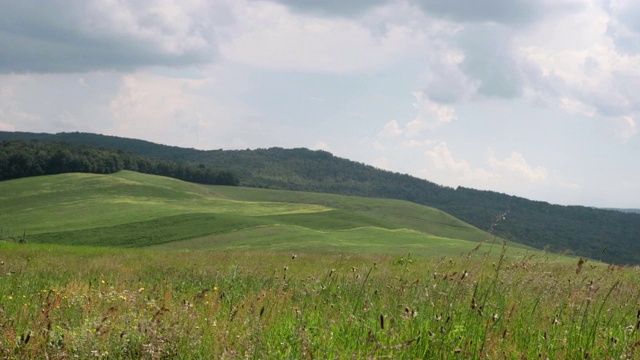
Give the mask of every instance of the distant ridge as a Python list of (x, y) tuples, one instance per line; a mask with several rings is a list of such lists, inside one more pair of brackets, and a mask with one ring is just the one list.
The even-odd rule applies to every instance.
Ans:
[(640, 209), (630, 209), (612, 208), (606, 208), (606, 210), (611, 210), (623, 212), (628, 213), (636, 213), (640, 214)]
[(200, 164), (230, 170), (238, 176), (241, 186), (319, 192), (406, 200), (440, 209), (483, 230), (490, 231), (504, 238), (540, 249), (544, 248), (557, 252), (570, 251), (577, 255), (619, 264), (640, 264), (640, 214), (579, 206), (562, 206), (489, 191), (482, 191), (462, 187), (450, 188), (411, 176), (382, 170), (360, 163), (337, 157), (325, 151), (313, 151), (302, 148), (298, 149), (214, 150), (206, 151), (155, 144), (147, 141), (85, 133), (36, 134), (32, 133), (0, 132), (0, 140), (17, 139), (36, 139), (46, 141), (65, 141), (99, 147), (117, 149), (162, 160)]

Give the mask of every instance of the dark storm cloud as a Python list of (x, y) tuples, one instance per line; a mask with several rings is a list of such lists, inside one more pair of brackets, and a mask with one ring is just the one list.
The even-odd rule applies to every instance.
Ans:
[[(126, 8), (124, 14), (127, 21), (133, 21), (137, 32), (128, 32), (119, 27), (132, 24), (118, 24), (117, 20), (95, 26), (92, 22), (101, 17), (117, 16), (111, 13), (99, 14), (99, 8), (92, 8), (90, 1), (27, 1), (0, 1), (0, 73), (81, 72), (95, 70), (129, 70), (140, 66), (153, 65), (175, 66), (202, 63), (212, 58), (213, 51), (209, 46), (187, 47), (178, 50), (167, 48), (162, 42), (162, 38), (177, 41), (186, 34), (163, 32), (161, 21), (148, 16), (138, 18), (134, 7)], [(202, 42), (211, 41), (202, 35)]]

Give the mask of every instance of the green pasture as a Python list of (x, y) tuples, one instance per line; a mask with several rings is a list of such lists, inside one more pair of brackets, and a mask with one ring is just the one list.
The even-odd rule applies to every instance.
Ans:
[(0, 236), (5, 239), (24, 239), (28, 242), (94, 246), (138, 247), (153, 246), (165, 249), (195, 250), (199, 249), (214, 250), (239, 248), (302, 251), (306, 249), (324, 252), (371, 252), (412, 253), (438, 256), (468, 252), (480, 242), (502, 241), (439, 210), (404, 201), (342, 196), (337, 195), (232, 187), (199, 185), (168, 178), (124, 171), (112, 175), (70, 174), (36, 177), (0, 182)]

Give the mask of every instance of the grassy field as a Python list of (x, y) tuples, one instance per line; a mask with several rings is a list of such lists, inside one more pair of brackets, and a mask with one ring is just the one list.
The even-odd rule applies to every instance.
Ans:
[(293, 257), (289, 251), (169, 251), (32, 244), (0, 243), (0, 358), (66, 359), (71, 358), (157, 359), (164, 358), (201, 359), (219, 358), (336, 359), (539, 359), (637, 359), (640, 355), (640, 268), (608, 267), (599, 263), (558, 262), (539, 252), (525, 257), (502, 257), (503, 249), (497, 248), (495, 256), (473, 252), (467, 255), (431, 258), (374, 254), (298, 253)]
[(383, 252), (447, 255), (455, 255), (471, 250), (479, 242), (494, 240), (491, 236), (438, 210), (403, 201), (232, 187), (198, 185), (167, 178), (125, 171), (113, 175), (67, 174), (0, 182), (0, 239), (24, 239), (28, 242), (93, 246), (139, 247), (152, 246), (166, 249), (215, 250), (239, 248), (269, 250), (280, 249), (347, 252)]
[(161, 177), (125, 172), (112, 175), (69, 174), (0, 182), (0, 358), (211, 359), (355, 359), (638, 359), (640, 354), (640, 268), (609, 266), (593, 261), (554, 255), (505, 242), (439, 211), (407, 202), (307, 193), (196, 185)]

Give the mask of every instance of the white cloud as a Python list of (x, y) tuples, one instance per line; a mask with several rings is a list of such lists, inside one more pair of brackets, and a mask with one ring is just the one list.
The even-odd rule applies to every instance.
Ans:
[(445, 143), (441, 142), (431, 150), (425, 152), (425, 154), (435, 167), (435, 169), (443, 172), (442, 176), (449, 177), (451, 181), (447, 181), (448, 186), (456, 182), (459, 184), (479, 183), (498, 178), (498, 175), (481, 168), (473, 168), (466, 160), (456, 160), (453, 156)]
[(408, 148), (421, 148), (433, 145), (434, 141), (429, 139), (421, 141), (420, 141), (413, 139), (409, 139), (404, 145)]
[(448, 186), (461, 186), (491, 190), (503, 192), (523, 191), (523, 182), (531, 184), (548, 185), (549, 177), (547, 170), (542, 167), (531, 167), (521, 154), (515, 151), (508, 157), (502, 160), (497, 159), (490, 150), (483, 166), (474, 166), (467, 160), (456, 158), (451, 152), (445, 142), (441, 142), (424, 153), (428, 160), (427, 167), (418, 173), (419, 175)]
[(373, 142), (371, 144), (375, 150), (381, 151), (386, 150), (387, 147), (380, 141), (378, 140), (373, 140)]
[(638, 54), (640, 53), (640, 2), (633, 0), (613, 0), (609, 2), (609, 8), (611, 16), (611, 20), (608, 24), (608, 32), (614, 40), (617, 48), (620, 52)]
[(385, 124), (384, 128), (378, 133), (378, 137), (397, 137), (402, 135), (403, 131), (400, 127), (400, 126), (396, 120), (393, 120)]
[[(383, 128), (377, 135), (377, 139), (373, 146), (382, 148), (380, 139), (386, 139), (397, 138), (403, 136), (407, 138), (417, 137), (423, 130), (433, 130), (450, 122), (455, 120), (457, 117), (455, 110), (452, 106), (439, 104), (428, 99), (420, 90), (411, 94), (416, 98), (412, 105), (417, 112), (416, 117), (402, 126), (396, 120), (392, 120), (386, 123)], [(421, 146), (419, 142), (412, 141), (405, 144), (409, 147), (416, 147)]]
[[(592, 2), (581, 11), (566, 15), (565, 21), (549, 20), (527, 33), (517, 35), (519, 45), (518, 54), (531, 68), (540, 70), (538, 74), (529, 77), (528, 94), (535, 94), (535, 98), (551, 103), (556, 103), (559, 108), (571, 114), (579, 114), (591, 117), (597, 116), (615, 126), (621, 119), (636, 118), (640, 112), (640, 54), (626, 53), (620, 51), (611, 35), (611, 26), (616, 26), (616, 10), (609, 13), (596, 2)], [(626, 139), (636, 134), (631, 125), (621, 138)], [(613, 7), (619, 6), (619, 2), (612, 2)], [(636, 37), (640, 39), (640, 32)]]
[(381, 157), (377, 159), (376, 159), (373, 164), (374, 167), (385, 170), (390, 170), (390, 163), (388, 158), (386, 157)]
[(189, 90), (202, 85), (202, 81), (185, 79), (170, 79), (139, 73), (123, 77), (122, 87), (116, 97), (111, 103), (111, 109), (114, 117), (117, 121), (118, 131), (156, 131), (160, 129), (167, 130), (176, 126), (180, 118), (189, 117), (196, 120), (199, 116), (195, 107), (194, 100), (189, 94)]
[(322, 141), (317, 141), (312, 148), (314, 150), (321, 150), (329, 152), (333, 152), (330, 146), (326, 143)]
[(19, 124), (25, 127), (29, 127), (30, 124), (35, 123), (41, 119), (37, 115), (31, 114), (21, 109), (20, 106), (14, 96), (14, 91), (9, 87), (5, 86), (0, 88), (0, 130), (7, 131), (12, 131), (16, 129), (15, 124)]
[(412, 106), (418, 111), (416, 118), (407, 124), (406, 129), (407, 127), (406, 133), (410, 136), (415, 136), (425, 129), (435, 129), (456, 119), (457, 117), (455, 110), (452, 106), (440, 104), (431, 101), (423, 92), (419, 91), (413, 93), (416, 99)]
[(525, 160), (523, 155), (515, 151), (507, 158), (503, 160), (499, 160), (495, 157), (494, 153), (490, 151), (488, 158), (488, 165), (494, 170), (506, 174), (512, 174), (518, 176), (519, 178), (529, 182), (542, 182), (548, 180), (548, 173), (546, 169), (542, 167), (531, 167)]
[(638, 126), (636, 121), (633, 117), (629, 116), (624, 116), (618, 121), (617, 130), (618, 136), (625, 142), (630, 140), (633, 137), (638, 134), (639, 131)]
[(419, 29), (408, 26), (411, 22), (397, 23), (384, 21), (384, 13), (381, 19), (368, 19), (385, 30), (381, 32), (377, 32), (357, 21), (340, 17), (315, 17), (311, 15), (291, 12), (286, 6), (274, 3), (261, 1), (261, 2), (239, 2), (239, 6), (234, 6), (234, 16), (237, 20), (236, 24), (224, 29), (220, 49), (222, 56), (229, 60), (262, 68), (278, 70), (331, 73), (347, 73), (368, 71), (383, 67), (408, 54), (415, 52), (424, 41), (424, 35)]
[(14, 126), (10, 124), (0, 121), (0, 131), (14, 131), (16, 130)]
[(580, 191), (582, 187), (579, 184), (575, 183), (560, 182), (558, 185), (560, 188), (565, 189), (571, 191)]
[(433, 50), (426, 56), (426, 68), (423, 75), (423, 81), (422, 96), (436, 102), (449, 104), (467, 101), (475, 95), (479, 86), (478, 82), (470, 79), (464, 72), (461, 66), (464, 61), (466, 56), (465, 52), (454, 44), (453, 35), (461, 31), (462, 27), (450, 27), (447, 32), (446, 30), (428, 45)]
[(566, 97), (562, 97), (559, 101), (561, 106), (566, 111), (571, 114), (582, 114), (587, 116), (592, 117), (596, 115), (596, 109), (592, 106), (584, 103), (578, 100)]
[(230, 69), (222, 68), (212, 69), (203, 79), (170, 78), (139, 72), (123, 76), (120, 87), (110, 103), (109, 107), (112, 124), (109, 131), (117, 135), (141, 138), (163, 143), (174, 143), (189, 147), (210, 148), (231, 147), (235, 148), (244, 142), (243, 138), (254, 136), (264, 130), (246, 121), (252, 112), (245, 109), (243, 104), (227, 97), (234, 91), (233, 86), (223, 87), (216, 77), (217, 73)]

